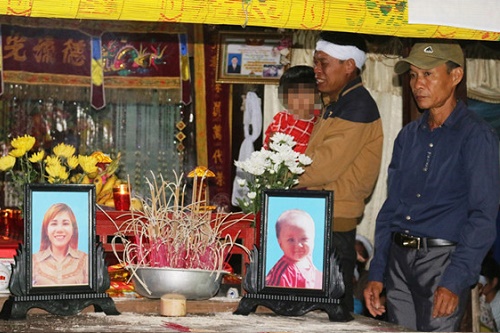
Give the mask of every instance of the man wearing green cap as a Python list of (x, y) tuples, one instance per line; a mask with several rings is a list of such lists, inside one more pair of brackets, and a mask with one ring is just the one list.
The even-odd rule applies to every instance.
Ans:
[[(416, 43), (408, 56), (396, 64), (395, 71), (398, 75), (409, 71), (411, 89), (417, 105), (423, 112), (421, 117), (405, 126), (395, 140), (393, 155), (388, 172), (388, 196), (377, 218), (375, 236), (375, 253), (370, 265), (369, 280), (363, 295), (368, 309), (373, 316), (382, 315), (387, 310), (388, 321), (421, 331), (457, 331), (467, 303), (471, 288), (478, 280), (482, 260), (495, 240), (496, 234), (495, 222), (500, 200), (499, 142), (495, 131), (456, 97), (456, 87), (464, 77), (464, 58), (460, 45), (444, 43)], [(387, 303), (381, 305), (380, 294), (385, 286)]]

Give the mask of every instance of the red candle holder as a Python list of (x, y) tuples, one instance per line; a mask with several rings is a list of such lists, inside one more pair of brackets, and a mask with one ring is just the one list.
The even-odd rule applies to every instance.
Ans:
[(128, 184), (121, 184), (114, 187), (113, 188), (113, 196), (115, 208), (117, 210), (129, 210), (130, 208), (130, 196)]

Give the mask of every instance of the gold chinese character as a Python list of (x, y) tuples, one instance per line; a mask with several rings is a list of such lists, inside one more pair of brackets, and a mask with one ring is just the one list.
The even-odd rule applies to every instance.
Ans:
[(34, 55), (36, 63), (43, 63), (52, 64), (56, 62), (55, 55), (56, 51), (54, 38), (50, 37), (47, 37), (39, 39), (37, 44), (33, 48)]
[(216, 149), (213, 154), (212, 157), (212, 158), (216, 165), (217, 164), (222, 164), (222, 151), (220, 149)]
[(4, 49), (4, 59), (10, 58), (12, 57), (15, 61), (19, 61), (23, 62), (27, 60), (26, 51), (20, 52), (25, 46), (24, 44), (28, 38), (19, 36), (7, 36)]
[(209, 63), (209, 67), (212, 68), (216, 68), (218, 63), (217, 61), (217, 57), (216, 56), (212, 56), (211, 58), (210, 56)]
[(223, 172), (216, 172), (216, 178), (215, 183), (216, 181), (217, 186), (221, 187), (225, 185), (224, 176)]
[(64, 44), (65, 47), (63, 51), (63, 63), (70, 64), (76, 66), (83, 66), (86, 60), (84, 52), (85, 52), (85, 44), (84, 40), (80, 40), (76, 41), (70, 38)]
[(218, 101), (214, 102), (212, 110), (212, 117), (216, 119), (220, 118), (221, 116), (221, 101)]
[(212, 138), (215, 140), (221, 141), (222, 139), (222, 126), (219, 124), (212, 126)]

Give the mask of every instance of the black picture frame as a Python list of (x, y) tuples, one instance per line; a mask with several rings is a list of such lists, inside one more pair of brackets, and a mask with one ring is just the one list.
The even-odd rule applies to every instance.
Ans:
[[(262, 199), (263, 205), (261, 213), (259, 262), (261, 266), (259, 270), (260, 274), (258, 278), (258, 292), (262, 294), (279, 294), (318, 297), (327, 297), (329, 288), (329, 271), (330, 261), (331, 231), (333, 208), (333, 191), (315, 191), (299, 190), (295, 191), (283, 190), (268, 190), (263, 192)], [(284, 255), (283, 250), (279, 245), (276, 233), (276, 222), (283, 213), (301, 214), (300, 220), (311, 219), (314, 224), (314, 235), (312, 252), (310, 258), (314, 268), (321, 272), (321, 281), (316, 281), (316, 286), (282, 286), (274, 285), (266, 280), (272, 268)], [(277, 278), (286, 284), (292, 281)], [(304, 261), (308, 259), (305, 253)]]
[[(119, 315), (112, 298), (105, 292), (110, 286), (110, 279), (104, 257), (104, 250), (101, 242), (96, 240), (95, 225), (96, 218), (95, 209), (96, 203), (95, 184), (26, 184), (24, 194), (24, 242), (20, 244), (14, 259), (9, 285), (10, 297), (4, 302), (0, 315), (0, 319), (25, 319), (29, 308), (41, 308), (52, 314), (65, 316), (77, 314), (87, 307), (93, 304), (95, 310), (110, 315)], [(71, 267), (71, 274), (58, 274), (41, 277), (35, 274), (34, 261), (35, 255), (39, 264), (42, 260), (37, 259), (49, 257), (45, 251), (40, 258), (38, 251), (44, 249), (41, 230), (53, 223), (58, 224), (56, 222), (71, 228), (73, 236), (76, 225), (78, 229), (78, 243), (83, 240), (82, 250), (75, 250), (71, 254), (71, 260), (78, 258), (78, 265)], [(54, 243), (63, 242), (67, 238), (59, 233), (52, 238)], [(54, 276), (70, 277), (70, 280), (54, 280)], [(67, 215), (70, 207), (74, 216)], [(87, 278), (83, 279), (77, 276), (85, 276), (85, 270)], [(86, 252), (86, 264), (83, 260)], [(62, 218), (59, 213), (66, 214)], [(64, 269), (69, 267), (61, 267), (59, 271)], [(62, 261), (66, 266), (68, 261)]]
[[(333, 248), (332, 240), (333, 208), (334, 193), (330, 191), (316, 190), (291, 190), (270, 189), (262, 191), (262, 201), (261, 212), (258, 218), (260, 222), (258, 242), (251, 251), (250, 260), (242, 284), (243, 288), (247, 293), (243, 295), (234, 314), (245, 315), (255, 311), (258, 305), (266, 306), (277, 314), (287, 316), (299, 316), (314, 310), (322, 310), (327, 313), (330, 321), (349, 321), (353, 319), (345, 303), (345, 287), (338, 257)], [(283, 285), (268, 281), (266, 277), (277, 261), (276, 257), (283, 256), (285, 251), (278, 249), (274, 241), (277, 237), (276, 226), (275, 222), (281, 214), (294, 210), (301, 210), (300, 217), (304, 218), (303, 212), (307, 212), (307, 219), (312, 219), (315, 226), (313, 233), (302, 232), (297, 235), (286, 235), (285, 240), (306, 238), (311, 239), (314, 234), (314, 248), (316, 248), (316, 242), (320, 240), (319, 252), (316, 259), (309, 260), (316, 266), (321, 267), (320, 277), (321, 285), (299, 285), (295, 282)], [(302, 261), (303, 253), (299, 258), (289, 261), (280, 266), (281, 272), (288, 268), (294, 273), (288, 276), (295, 276), (300, 269), (292, 267), (291, 262)], [(296, 222), (293, 228), (303, 230), (311, 229), (311, 222), (307, 224)], [(306, 275), (302, 274), (301, 280), (307, 280)]]
[[(26, 264), (27, 280), (27, 293), (34, 294), (68, 293), (97, 292), (96, 282), (97, 278), (95, 248), (94, 244), (96, 238), (95, 229), (95, 186), (86, 184), (29, 184), (26, 189), (25, 198), (25, 238), (24, 242), (27, 256)], [(86, 282), (55, 282), (49, 277), (38, 283), (34, 277), (35, 269), (34, 257), (41, 252), (42, 237), (48, 240), (49, 236), (44, 237), (49, 221), (44, 218), (55, 215), (48, 210), (55, 210), (63, 212), (70, 210), (76, 219), (72, 229), (78, 233), (76, 253), (87, 257), (87, 265), (81, 268), (88, 273), (77, 273), (77, 275), (87, 275)], [(61, 277), (61, 281), (67, 280)]]

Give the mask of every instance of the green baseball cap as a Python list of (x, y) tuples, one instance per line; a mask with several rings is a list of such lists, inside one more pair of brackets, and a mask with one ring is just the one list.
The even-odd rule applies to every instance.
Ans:
[(436, 67), (449, 61), (451, 61), (464, 68), (464, 56), (460, 45), (456, 44), (442, 43), (416, 43), (412, 48), (409, 56), (397, 62), (394, 68), (395, 74), (402, 74), (409, 70), (411, 64), (422, 69), (431, 69)]

